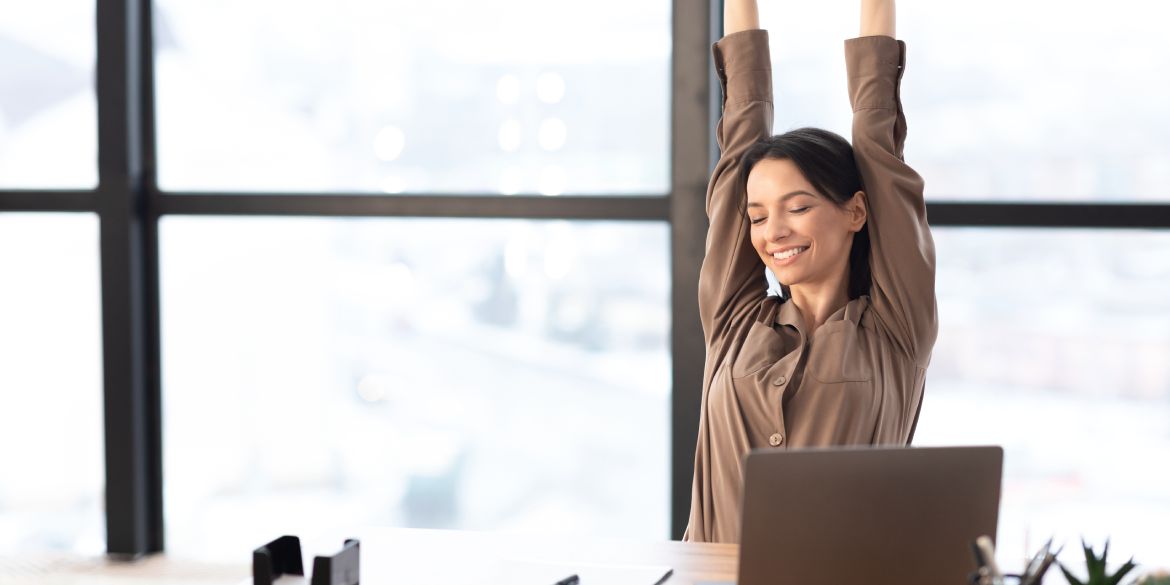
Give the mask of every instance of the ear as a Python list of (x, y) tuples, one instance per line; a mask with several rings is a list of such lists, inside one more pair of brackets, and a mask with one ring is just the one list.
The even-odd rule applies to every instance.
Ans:
[(850, 199), (846, 204), (845, 207), (849, 222), (849, 229), (854, 232), (860, 231), (865, 224), (868, 216), (867, 205), (867, 197), (864, 191), (858, 190)]

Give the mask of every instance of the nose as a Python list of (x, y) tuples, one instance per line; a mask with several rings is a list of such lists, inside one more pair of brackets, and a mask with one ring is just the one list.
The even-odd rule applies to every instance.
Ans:
[(764, 236), (767, 241), (778, 241), (790, 235), (791, 231), (782, 220), (775, 219), (777, 220), (769, 219), (766, 224)]

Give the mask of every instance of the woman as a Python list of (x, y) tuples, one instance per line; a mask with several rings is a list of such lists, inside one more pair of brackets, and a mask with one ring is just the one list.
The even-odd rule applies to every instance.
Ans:
[[(852, 148), (843, 138), (823, 130), (803, 129), (771, 137), (773, 108), (767, 31), (759, 30), (756, 0), (725, 0), (725, 36), (713, 48), (724, 97), (723, 115), (716, 130), (721, 155), (708, 188), (707, 209), (710, 225), (699, 287), (700, 312), (707, 350), (690, 519), (685, 541), (738, 542), (744, 455), (751, 449), (839, 445), (908, 444), (913, 434), (926, 371), (937, 332), (934, 286), (934, 251), (923, 199), (923, 180), (901, 159), (906, 129), (898, 94), (906, 47), (894, 38), (894, 0), (861, 0), (861, 37), (845, 41), (850, 98), (854, 113)], [(783, 297), (767, 296), (763, 268), (770, 267), (785, 291)]]

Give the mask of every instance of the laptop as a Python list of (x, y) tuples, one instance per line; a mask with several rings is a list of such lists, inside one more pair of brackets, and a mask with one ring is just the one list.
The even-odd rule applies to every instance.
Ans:
[(995, 540), (1000, 496), (1003, 451), (998, 447), (911, 448), (899, 447), (864, 447), (858, 448), (753, 451), (746, 459), (738, 585), (847, 585), (852, 584), (963, 585), (976, 567), (971, 544), (980, 534)]

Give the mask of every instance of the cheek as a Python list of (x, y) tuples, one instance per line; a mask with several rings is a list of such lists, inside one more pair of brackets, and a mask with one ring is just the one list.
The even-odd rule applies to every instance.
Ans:
[(759, 247), (764, 243), (765, 239), (764, 235), (765, 233), (764, 225), (760, 224), (761, 225), (751, 224), (749, 233), (751, 241), (754, 247)]
[(853, 241), (853, 233), (834, 222), (825, 222), (815, 228), (814, 240), (818, 243), (823, 257), (835, 257), (848, 254), (848, 249)]
[(850, 232), (832, 218), (824, 217), (819, 217), (815, 218), (809, 218), (807, 222), (801, 228), (823, 248), (835, 248), (839, 247), (841, 242), (847, 240), (846, 235), (851, 236)]

